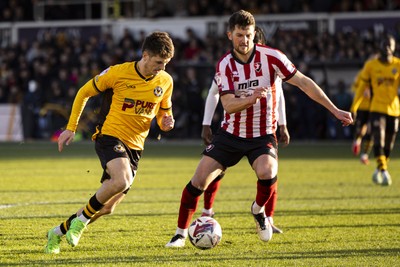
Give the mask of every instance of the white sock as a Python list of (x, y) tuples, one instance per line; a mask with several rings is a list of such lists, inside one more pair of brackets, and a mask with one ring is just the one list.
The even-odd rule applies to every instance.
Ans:
[(271, 225), (273, 225), (274, 224), (273, 217), (267, 217)]
[(254, 201), (253, 205), (252, 206), (252, 213), (255, 214), (263, 213), (264, 211), (264, 206), (260, 206)]
[(63, 236), (64, 235), (61, 230), (60, 227), (61, 226), (58, 226), (54, 228), (53, 231), (56, 235), (61, 236)]
[(212, 215), (213, 209), (214, 208), (207, 209), (203, 208), (202, 211), (202, 213), (209, 215)]
[(88, 219), (82, 214), (77, 217), (79, 220), (80, 220), (86, 225), (89, 223), (90, 219)]
[(178, 227), (177, 227), (175, 235), (179, 234), (186, 238), (188, 235), (188, 229), (182, 229)]

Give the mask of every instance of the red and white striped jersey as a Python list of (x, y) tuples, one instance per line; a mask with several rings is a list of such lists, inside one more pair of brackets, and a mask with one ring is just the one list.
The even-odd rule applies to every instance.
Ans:
[(289, 59), (280, 51), (267, 46), (260, 45), (256, 45), (248, 62), (244, 63), (237, 59), (232, 52), (227, 53), (219, 60), (216, 70), (215, 79), (221, 96), (228, 93), (232, 93), (237, 97), (243, 98), (253, 94), (255, 88), (260, 87), (268, 87), (267, 97), (262, 99), (252, 106), (237, 113), (229, 114), (224, 111), (224, 118), (220, 126), (227, 132), (239, 137), (246, 138), (253, 138), (275, 133), (277, 126), (277, 86), (281, 86), (276, 81), (279, 77), (284, 81), (288, 80), (296, 73), (297, 69)]

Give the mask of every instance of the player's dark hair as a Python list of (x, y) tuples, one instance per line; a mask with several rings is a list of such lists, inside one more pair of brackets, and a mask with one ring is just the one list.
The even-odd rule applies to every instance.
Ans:
[(254, 25), (255, 27), (255, 20), (253, 16), (250, 12), (244, 10), (240, 10), (232, 14), (229, 20), (228, 25), (228, 30), (232, 32), (235, 28), (236, 24), (239, 28), (244, 28), (250, 25)]
[[(378, 47), (381, 57), (387, 57), (388, 54), (387, 47), (390, 46), (391, 42), (396, 40), (393, 35), (389, 34), (388, 34), (387, 33), (383, 35), (379, 43), (379, 47)], [(394, 51), (391, 52), (394, 53)]]
[(267, 43), (266, 38), (266, 37), (262, 28), (258, 26), (255, 26), (255, 30), (256, 32), (254, 38), (254, 43), (256, 43), (264, 45)]
[(174, 55), (174, 46), (172, 40), (169, 35), (168, 33), (164, 32), (156, 31), (147, 36), (144, 41), (142, 47), (142, 52), (147, 51), (150, 55), (151, 56), (159, 56), (164, 59), (168, 58), (172, 58)]

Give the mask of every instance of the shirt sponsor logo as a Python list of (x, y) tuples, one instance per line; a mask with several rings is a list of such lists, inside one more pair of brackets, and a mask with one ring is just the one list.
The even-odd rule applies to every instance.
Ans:
[(238, 89), (240, 90), (249, 88), (256, 87), (259, 85), (259, 81), (257, 80), (251, 80), (247, 81), (243, 83), (239, 83), (238, 85)]
[(235, 91), (235, 95), (238, 97), (246, 97), (252, 95), (254, 92), (254, 88), (260, 85), (258, 80), (251, 80), (243, 83), (239, 83), (237, 87), (239, 88), (236, 90)]
[(394, 78), (390, 77), (379, 77), (377, 80), (378, 87), (379, 86), (383, 85), (388, 86), (393, 86), (394, 82)]
[(122, 108), (123, 111), (126, 111), (128, 109), (134, 109), (135, 114), (140, 114), (151, 115), (153, 110), (156, 105), (156, 103), (149, 102), (141, 100), (136, 100), (128, 98), (125, 98), (124, 101)]

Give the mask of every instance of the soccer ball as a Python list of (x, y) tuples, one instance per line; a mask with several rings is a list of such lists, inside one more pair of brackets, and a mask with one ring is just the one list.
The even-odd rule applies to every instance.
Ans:
[(190, 242), (197, 248), (203, 250), (210, 249), (216, 246), (221, 241), (222, 235), (222, 230), (220, 224), (212, 217), (203, 216), (194, 220), (191, 224), (188, 230), (188, 234)]

